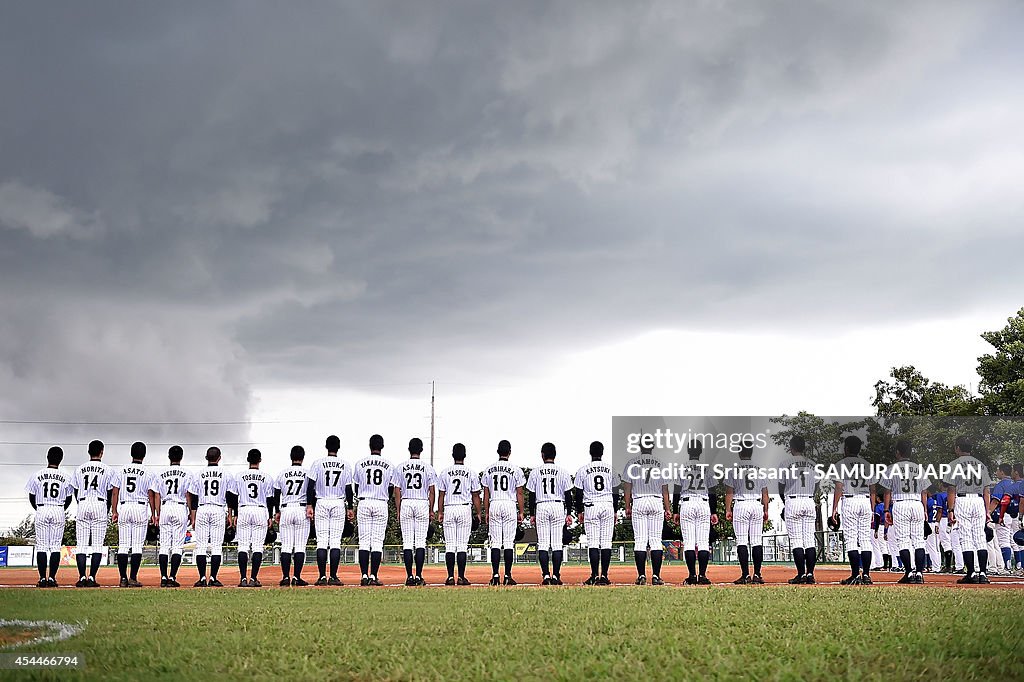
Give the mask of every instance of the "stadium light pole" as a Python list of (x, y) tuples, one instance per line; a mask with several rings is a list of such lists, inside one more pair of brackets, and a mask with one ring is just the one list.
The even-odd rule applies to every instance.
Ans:
[(430, 434), (430, 464), (433, 468), (434, 462), (435, 430), (435, 383), (432, 379), (431, 386), (431, 411)]

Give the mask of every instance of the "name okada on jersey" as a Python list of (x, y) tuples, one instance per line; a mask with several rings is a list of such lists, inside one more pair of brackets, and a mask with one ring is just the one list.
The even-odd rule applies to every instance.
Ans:
[[(964, 480), (981, 479), (982, 467), (976, 464), (939, 464), (913, 465), (909, 462), (899, 462), (892, 464), (844, 464), (814, 464), (816, 480), (834, 480), (843, 478), (882, 479), (897, 475), (904, 479), (914, 478), (936, 480), (949, 480), (953, 478)], [(629, 465), (625, 473), (628, 477), (650, 480), (675, 480), (696, 468), (700, 470), (702, 475), (707, 475), (710, 468), (713, 479), (740, 478), (755, 478), (759, 480), (787, 480), (800, 478), (807, 471), (797, 466), (779, 467), (760, 467), (737, 464), (727, 465), (718, 463), (714, 464), (695, 462), (666, 464), (658, 466), (652, 466), (642, 460)]]

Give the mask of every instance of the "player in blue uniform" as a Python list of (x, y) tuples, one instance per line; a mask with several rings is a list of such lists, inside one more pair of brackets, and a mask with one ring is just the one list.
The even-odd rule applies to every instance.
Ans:
[(935, 490), (934, 487), (929, 490), (925, 512), (925, 520), (931, 532), (926, 538), (925, 542), (926, 554), (926, 572), (935, 572), (939, 570), (941, 566), (941, 560), (937, 528), (939, 516)]
[(993, 505), (991, 516), (996, 543), (1000, 551), (1004, 570), (1009, 571), (1013, 569), (1012, 536), (1016, 529), (1012, 527), (1016, 520), (1012, 517), (1008, 517), (1006, 513), (1018, 484), (1011, 479), (1012, 466), (1008, 463), (999, 464), (997, 475), (997, 481), (990, 491), (990, 495)]
[(946, 490), (940, 490), (934, 496), (935, 503), (934, 510), (936, 521), (932, 531), (937, 535), (937, 539), (942, 561), (938, 572), (945, 573), (953, 572), (953, 554), (948, 525), (947, 508), (947, 500), (948, 496)]

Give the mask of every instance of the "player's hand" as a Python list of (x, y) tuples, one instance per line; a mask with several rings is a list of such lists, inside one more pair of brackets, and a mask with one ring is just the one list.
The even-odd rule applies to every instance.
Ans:
[(632, 514), (632, 510), (630, 505), (625, 508), (625, 514), (626, 518), (631, 518)]
[(443, 511), (439, 511), (436, 516), (437, 522), (443, 524), (443, 519), (444, 515)]
[(536, 527), (536, 517), (535, 515), (530, 517), (530, 524), (535, 527)]
[(767, 522), (769, 518), (769, 513), (767, 509), (764, 509), (763, 514), (763, 521)]
[(725, 515), (726, 519), (726, 520), (731, 522), (733, 519), (733, 515), (731, 511), (727, 511)]
[(584, 514), (580, 512), (577, 516), (578, 521), (579, 525), (584, 523)]
[(119, 516), (117, 511), (116, 509), (112, 511), (111, 518), (111, 522), (116, 524), (118, 522), (118, 518)]
[(885, 515), (885, 524), (887, 527), (891, 526), (893, 522), (892, 520), (892, 516), (890, 512), (886, 512)]
[(672, 517), (672, 521), (677, 525), (679, 525), (680, 519), (680, 515), (678, 514), (673, 514)]
[(489, 520), (489, 515), (486, 511), (481, 514), (479, 518), (480, 518), (481, 523), (486, 524), (488, 524)]
[(159, 515), (155, 513), (152, 517), (151, 522), (152, 525), (157, 526), (159, 525)]
[(570, 527), (573, 523), (573, 517), (571, 514), (566, 516), (565, 525)]
[(954, 510), (950, 510), (949, 513), (949, 523), (950, 525), (955, 524), (956, 520), (956, 518)]
[(268, 518), (268, 528), (271, 528), (273, 525), (275, 521), (275, 519), (271, 517), (272, 518)]
[(355, 517), (355, 511), (351, 509), (347, 510), (347, 519), (350, 521), (354, 521)]
[(315, 514), (314, 507), (310, 505), (307, 505), (306, 512), (306, 516), (308, 520), (313, 521)]
[(280, 512), (276, 512), (274, 518), (274, 522), (279, 523), (280, 521)]
[(521, 510), (518, 513), (518, 521), (520, 524), (523, 523), (524, 520), (524, 516)]
[(719, 518), (717, 514), (712, 514), (710, 517), (710, 523), (713, 525), (717, 525), (719, 521)]

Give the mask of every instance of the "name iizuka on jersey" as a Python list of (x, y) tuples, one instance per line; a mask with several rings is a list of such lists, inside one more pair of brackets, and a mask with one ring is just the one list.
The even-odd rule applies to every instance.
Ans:
[(347, 486), (352, 482), (351, 471), (344, 461), (337, 457), (328, 456), (319, 459), (311, 465), (307, 473), (307, 477), (314, 482), (316, 498), (321, 499), (344, 499)]
[(187, 503), (186, 495), (189, 491), (191, 475), (188, 471), (181, 467), (172, 465), (153, 475), (150, 484), (150, 489), (154, 492), (158, 493), (164, 503), (170, 502), (181, 503)]
[(99, 461), (89, 461), (78, 467), (72, 476), (71, 483), (78, 492), (78, 498), (80, 502), (90, 499), (95, 500), (106, 500), (110, 486), (110, 470), (108, 466)]
[(287, 505), (304, 504), (306, 500), (306, 490), (307, 472), (302, 466), (292, 465), (278, 474), (274, 486), (281, 492), (281, 506)]
[(583, 491), (583, 500), (585, 504), (592, 504), (596, 502), (606, 502), (611, 503), (613, 499), (613, 490), (620, 484), (620, 477), (609, 465), (602, 462), (592, 462), (577, 470), (575, 478), (575, 487)]
[(119, 502), (148, 502), (150, 482), (149, 483), (150, 472), (140, 464), (129, 464), (115, 470), (111, 485), (119, 489)]
[(489, 489), (491, 501), (513, 501), (517, 499), (516, 489), (523, 486), (525, 482), (523, 473), (521, 468), (503, 462), (499, 462), (492, 465), (485, 470), (481, 478), (481, 485)]
[(392, 472), (393, 468), (390, 462), (380, 457), (368, 457), (355, 464), (354, 477), (353, 482), (358, 485), (358, 495), (360, 499), (366, 499), (387, 500), (389, 495), (389, 487), (392, 483)]
[(199, 505), (213, 504), (222, 506), (226, 505), (226, 494), (229, 490), (231, 478), (226, 471), (218, 467), (207, 467), (193, 477), (190, 492), (197, 496)]
[(469, 504), (472, 500), (472, 493), (481, 491), (481, 487), (478, 475), (463, 465), (455, 465), (441, 473), (438, 479), (438, 489), (445, 492), (445, 505), (454, 505)]
[(436, 474), (433, 468), (427, 463), (417, 460), (408, 460), (394, 468), (392, 479), (393, 485), (401, 490), (403, 499), (422, 500), (428, 500), (429, 487), (436, 484)]

